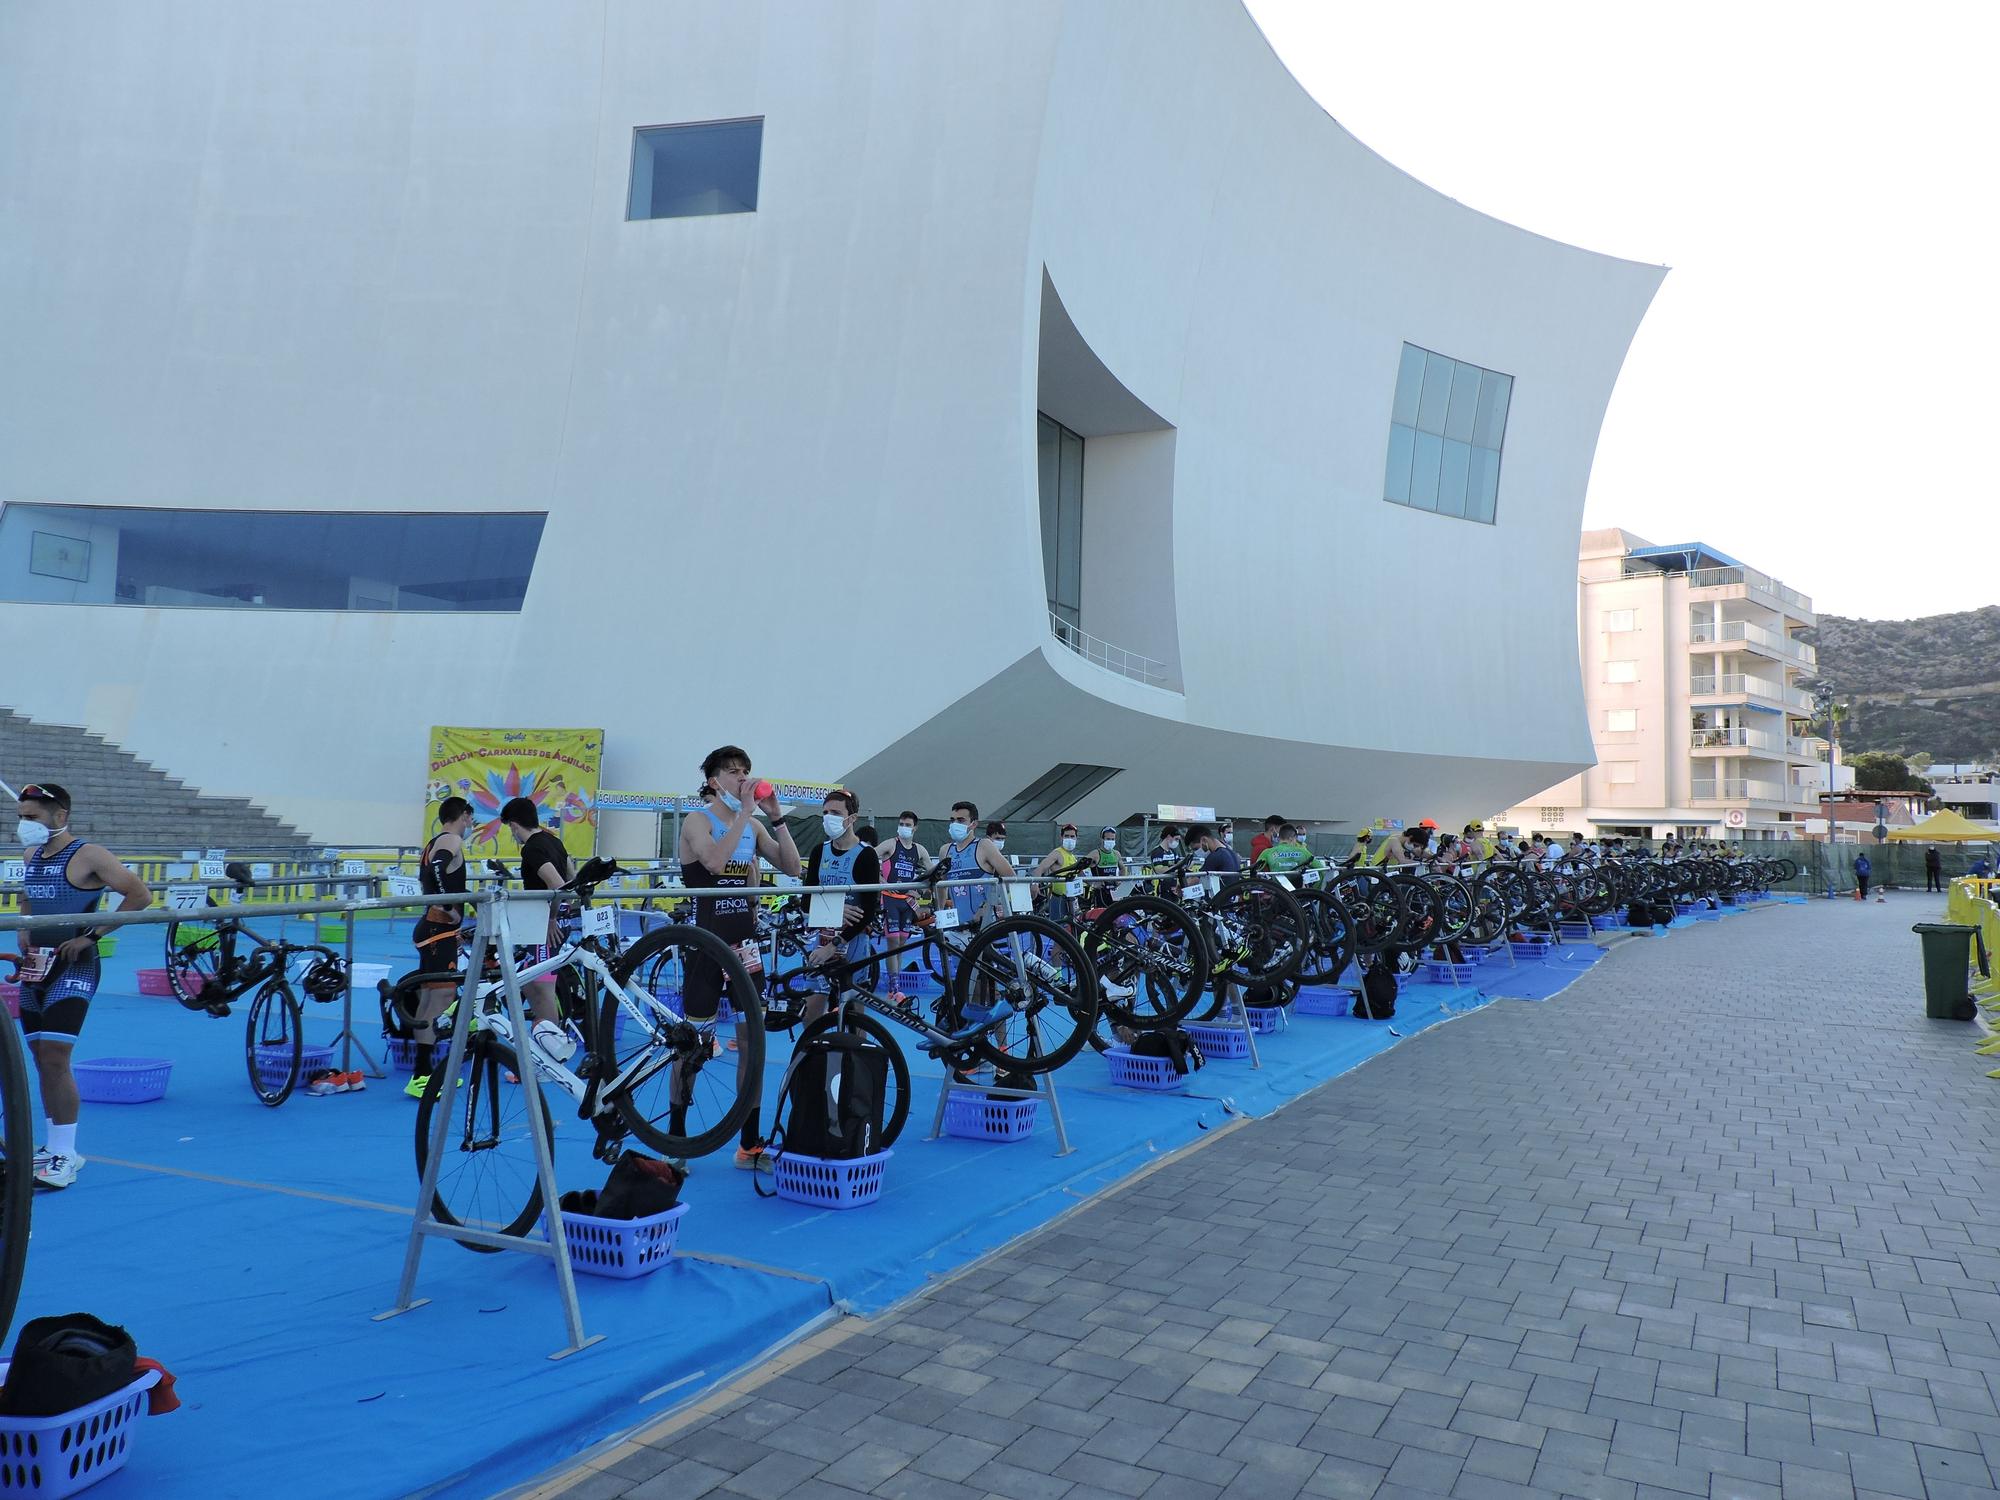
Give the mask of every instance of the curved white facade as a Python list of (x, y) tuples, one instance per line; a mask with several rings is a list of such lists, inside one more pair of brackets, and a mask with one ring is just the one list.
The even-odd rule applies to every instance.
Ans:
[[(1596, 432), (1628, 343), (1663, 272), (1542, 239), (1451, 202), (1367, 151), (1298, 88), (1235, 0), (793, 6), (735, 1), (601, 6), (145, 4), (0, 9), (0, 502), (275, 510), (547, 511), (547, 530), (520, 614), (454, 615), (0, 603), (9, 657), (76, 663), (14, 676), (5, 697), (31, 717), (87, 725), (208, 791), (251, 795), (325, 839), (411, 838), (428, 724), (602, 725), (608, 786), (686, 788), (713, 743), (739, 741), (774, 773), (853, 780), (872, 809), (1003, 803), (1061, 762), (1120, 769), (1068, 811), (1107, 820), (1169, 801), (1328, 820), (1481, 814), (1590, 760), (1577, 668), (1573, 555)], [(1384, 503), (1384, 461), (1399, 358), (1405, 342), (1515, 377), (1494, 526)], [(635, 127), (752, 116), (765, 119), (756, 212), (635, 222), (624, 218)], [(1049, 634), (1037, 485), (1037, 407), (1086, 436), (1082, 629), (1163, 663), (1165, 686), (1145, 686), (1079, 658)]]

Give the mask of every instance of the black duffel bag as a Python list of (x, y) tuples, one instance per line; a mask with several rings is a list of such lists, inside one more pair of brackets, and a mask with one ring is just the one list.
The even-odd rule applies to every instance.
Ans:
[(33, 1319), (22, 1326), (12, 1353), (4, 1389), (0, 1389), (0, 1409), (13, 1416), (51, 1416), (66, 1413), (111, 1395), (134, 1381), (137, 1356), (135, 1341), (124, 1327), (108, 1324), (91, 1314), (81, 1312)]
[(799, 1043), (782, 1082), (778, 1119), (773, 1124), (773, 1144), (788, 1153), (830, 1160), (850, 1160), (880, 1151), (890, 1064), (885, 1049), (857, 1033), (834, 1032)]

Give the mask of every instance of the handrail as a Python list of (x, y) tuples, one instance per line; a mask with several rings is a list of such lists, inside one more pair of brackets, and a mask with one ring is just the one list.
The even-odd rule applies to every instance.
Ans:
[(1149, 686), (1166, 687), (1170, 679), (1167, 664), (1095, 637), (1050, 610), (1049, 617), (1051, 632), (1058, 642), (1093, 664)]

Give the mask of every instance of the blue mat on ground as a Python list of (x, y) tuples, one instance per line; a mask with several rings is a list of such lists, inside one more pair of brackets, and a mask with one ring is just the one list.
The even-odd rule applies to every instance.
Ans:
[[(394, 1301), (416, 1185), (413, 1104), (395, 1073), (357, 1094), (295, 1098), (271, 1111), (250, 1094), (242, 1057), (242, 1013), (221, 1021), (137, 993), (136, 968), (157, 965), (157, 944), (125, 940), (107, 973), (77, 1055), (174, 1058), (169, 1097), (147, 1106), (86, 1106), (78, 1144), (89, 1162), (76, 1189), (39, 1198), (19, 1319), (80, 1307), (123, 1323), (179, 1376), (183, 1410), (143, 1425), (128, 1468), (97, 1486), (104, 1497), (487, 1495), (691, 1396), (840, 1306), (871, 1314), (1240, 1115), (1262, 1115), (1408, 1037), (1488, 1002), (1479, 990), (1409, 983), (1391, 1023), (1300, 1017), (1259, 1043), (1262, 1066), (1219, 1060), (1195, 1076), (1184, 1095), (1149, 1094), (1111, 1085), (1105, 1062), (1086, 1054), (1057, 1076), (1074, 1153), (1059, 1158), (1046, 1108), (1032, 1136), (1014, 1144), (926, 1139), (941, 1080), (928, 1060), (913, 1058), (913, 1107), (876, 1207), (844, 1213), (764, 1200), (719, 1155), (696, 1162), (676, 1259), (652, 1276), (629, 1282), (578, 1277), (585, 1327), (606, 1340), (561, 1362), (545, 1358), (565, 1342), (552, 1272), (540, 1259), (427, 1244), (416, 1291), (431, 1303), (382, 1324), (370, 1320)], [(557, 1110), (558, 1175), (566, 1187), (603, 1181), (579, 1122)], [(357, 958), (405, 967), (402, 935), (369, 923), (357, 932)], [(311, 1006), (307, 1040), (331, 1041), (339, 1008)], [(357, 1000), (356, 1032), (374, 1039), (373, 996)], [(766, 1092), (774, 1092), (781, 1058), (772, 1058)]]

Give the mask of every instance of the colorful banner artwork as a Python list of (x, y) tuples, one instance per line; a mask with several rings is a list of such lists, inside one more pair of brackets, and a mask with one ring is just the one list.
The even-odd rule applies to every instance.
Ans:
[(604, 734), (599, 729), (498, 729), (437, 726), (430, 731), (424, 837), (436, 831), (438, 807), (446, 796), (459, 795), (471, 801), (476, 821), (467, 838), (467, 855), (478, 859), (514, 857), (517, 848), (500, 823), (500, 811), (511, 798), (524, 795), (537, 805), (543, 825), (557, 832), (573, 858), (594, 855), (597, 841), (597, 800)]

